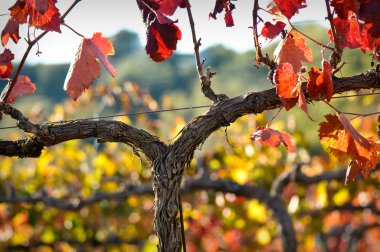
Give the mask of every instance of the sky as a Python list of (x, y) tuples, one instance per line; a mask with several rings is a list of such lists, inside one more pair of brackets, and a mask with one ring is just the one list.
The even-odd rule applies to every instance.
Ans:
[[(102, 32), (104, 36), (109, 37), (124, 29), (130, 30), (138, 33), (141, 43), (144, 44), (145, 38), (145, 27), (135, 0), (82, 0), (70, 13), (65, 20), (67, 24), (85, 37), (92, 37), (93, 32)], [(204, 0), (200, 1), (190, 0), (198, 38), (202, 38), (202, 49), (218, 44), (222, 44), (228, 48), (241, 52), (254, 48), (251, 26), (252, 26), (252, 16), (253, 0), (235, 0), (236, 8), (233, 12), (235, 27), (225, 27), (223, 13), (219, 15), (217, 20), (209, 19), (208, 14), (213, 8), (216, 0)], [(37, 47), (33, 49), (27, 61), (32, 64), (41, 63), (58, 63), (69, 62), (73, 59), (81, 41), (80, 37), (66, 27), (61, 27), (62, 33), (50, 32), (38, 44), (41, 54), (36, 57)], [(325, 13), (325, 1), (321, 0), (307, 0), (308, 7), (300, 10), (300, 14), (292, 18), (294, 24), (309, 22), (323, 24), (327, 24), (324, 19)], [(182, 40), (178, 41), (177, 52), (182, 53), (193, 53), (193, 47), (190, 29), (188, 22), (186, 9), (178, 9), (172, 18), (174, 20), (178, 19), (178, 25), (182, 32)], [(20, 60), (28, 44), (21, 38), (16, 46), (11, 40), (7, 46), (15, 55), (16, 61)], [(8, 8), (14, 4), (15, 0), (1, 0), (0, 14), (9, 14)], [(57, 6), (62, 15), (74, 0), (57, 0)], [(4, 27), (9, 17), (8, 15), (0, 15), (0, 29)], [(20, 32), (21, 37), (25, 36), (27, 29), (27, 25), (22, 25)], [(265, 7), (267, 1), (260, 0), (260, 5)], [(0, 53), (4, 50), (0, 44)], [(261, 15), (266, 15), (262, 11)]]

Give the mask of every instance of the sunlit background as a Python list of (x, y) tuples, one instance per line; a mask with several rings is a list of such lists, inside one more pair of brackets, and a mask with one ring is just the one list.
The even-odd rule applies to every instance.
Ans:
[[(165, 62), (155, 63), (145, 53), (145, 28), (134, 0), (82, 0), (66, 19), (68, 25), (85, 36), (91, 37), (94, 32), (103, 32), (114, 44), (116, 55), (109, 58), (119, 74), (114, 79), (103, 73), (100, 79), (75, 102), (70, 100), (62, 88), (69, 66), (82, 39), (64, 26), (61, 34), (51, 32), (38, 43), (41, 54), (35, 57), (35, 47), (21, 73), (28, 75), (37, 87), (35, 95), (21, 97), (14, 105), (33, 122), (57, 122), (74, 119), (104, 116), (127, 123), (156, 135), (167, 144), (173, 142), (180, 131), (191, 119), (205, 112), (207, 108), (170, 111), (170, 110), (212, 104), (202, 95), (194, 63), (193, 48), (185, 10), (179, 9), (172, 19), (177, 19), (183, 35), (175, 54)], [(310, 121), (302, 110), (295, 108), (288, 112), (282, 111), (271, 127), (289, 132), (293, 137), (298, 152), (290, 155), (283, 146), (273, 148), (250, 142), (249, 135), (259, 126), (264, 126), (275, 112), (269, 111), (262, 114), (245, 116), (227, 128), (217, 131), (196, 152), (191, 166), (185, 173), (186, 180), (197, 179), (202, 172), (207, 171), (212, 179), (231, 180), (234, 186), (257, 186), (268, 193), (279, 176), (291, 172), (291, 178), (284, 186), (281, 196), (288, 211), (292, 216), (300, 251), (347, 251), (351, 243), (360, 251), (378, 251), (380, 238), (378, 217), (380, 212), (379, 189), (380, 173), (376, 171), (366, 180), (361, 179), (347, 186), (343, 185), (348, 159), (340, 162), (323, 147), (318, 138), (318, 123), (322, 121), (324, 114), (336, 112), (323, 103), (308, 104), (309, 113), (315, 121)], [(63, 251), (156, 251), (157, 240), (153, 230), (153, 196), (132, 196), (116, 200), (100, 200), (69, 212), (46, 202), (16, 204), (0, 203), (0, 250)], [(39, 159), (0, 158), (0, 199), (44, 195), (69, 205), (102, 194), (114, 195), (118, 191), (128, 190), (128, 185), (151, 184), (151, 170), (144, 157), (124, 144), (99, 144), (93, 139), (68, 142), (46, 149)], [(183, 195), (183, 204), (188, 252), (243, 251), (281, 251), (282, 245), (278, 224), (272, 211), (261, 201), (227, 193), (216, 192), (209, 190)], [(202, 55), (217, 73), (212, 80), (213, 89), (231, 97), (253, 91), (258, 91), (274, 87), (267, 81), (267, 68), (256, 68), (252, 61), (254, 57), (252, 31), (252, 1), (238, 0), (234, 11), (235, 27), (227, 28), (221, 13), (216, 21), (207, 17), (216, 1), (193, 1), (192, 3), (198, 37), (202, 38)], [(324, 5), (325, 1), (313, 0), (292, 19), (296, 27), (320, 42), (329, 43)], [(379, 99), (375, 95), (332, 100), (332, 104), (338, 108), (352, 112), (378, 111)], [(347, 62), (341, 72), (345, 77), (370, 69), (371, 57), (355, 49), (344, 53), (343, 60)], [(363, 134), (376, 133), (376, 117), (352, 120), (353, 126)], [(25, 133), (14, 129), (1, 129), (0, 139), (15, 140), (26, 137)], [(7, 47), (15, 53), (16, 61), (21, 58), (27, 43), (21, 38), (17, 46), (11, 40)], [(307, 45), (311, 47), (315, 59), (313, 64), (319, 68), (322, 56), (320, 46), (306, 40)], [(303, 182), (298, 176), (317, 176), (321, 174), (338, 175), (335, 179)], [(0, 14), (5, 14), (14, 1), (1, 0)], [(17, 123), (3, 114), (0, 127), (13, 126)], [(66, 0), (56, 3), (62, 14), (73, 1)], [(264, 53), (271, 55), (279, 40), (265, 47)], [(0, 29), (5, 25), (8, 15), (0, 16)], [(351, 230), (372, 227), (358, 234)], [(168, 112), (143, 114), (157, 110), (168, 110)], [(25, 36), (27, 30), (24, 24), (20, 36)], [(7, 81), (1, 81), (0, 87), (4, 87)], [(111, 117), (117, 113), (126, 116)], [(265, 46), (268, 41), (260, 40)], [(345, 211), (350, 207), (356, 210)]]

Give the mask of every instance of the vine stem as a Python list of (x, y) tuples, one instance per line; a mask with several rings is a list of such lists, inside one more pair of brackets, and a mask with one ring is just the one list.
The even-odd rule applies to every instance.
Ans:
[(379, 95), (380, 93), (380, 92), (376, 92), (372, 93), (360, 94), (349, 95), (345, 95), (333, 97), (331, 98), (334, 99), (348, 98), (355, 97), (360, 97), (364, 96)]
[(330, 57), (330, 64), (336, 69), (339, 62), (341, 61), (342, 53), (343, 52), (339, 45), (339, 38), (337, 35), (337, 34), (333, 21), (333, 16), (331, 11), (330, 6), (329, 0), (325, 0), (326, 7), (327, 13), (327, 18), (329, 21), (331, 29), (332, 36), (334, 41), (335, 49)]
[(200, 79), (201, 85), (201, 89), (204, 96), (211, 100), (215, 103), (221, 100), (228, 98), (226, 95), (221, 94), (217, 95), (213, 90), (211, 87), (211, 79), (215, 74), (215, 73), (211, 71), (210, 67), (207, 68), (207, 71), (205, 75), (203, 72), (203, 66), (205, 62), (205, 59), (201, 62), (199, 49), (201, 44), (201, 39), (198, 40), (196, 36), (195, 25), (191, 9), (191, 4), (190, 6), (189, 0), (185, 0), (187, 5), (186, 7), (188, 15), (189, 23), (191, 30), (192, 38), (194, 46), (194, 51), (196, 62), (196, 67), (199, 79)]
[(341, 111), (328, 102), (324, 101), (325, 105), (326, 104), (338, 113), (341, 114), (356, 116), (355, 117), (351, 119), (354, 119), (358, 117), (365, 117), (369, 116), (378, 115), (380, 114), (380, 111), (376, 112), (368, 113), (364, 114), (348, 112)]
[(200, 59), (200, 55), (199, 48), (201, 44), (201, 39), (198, 40), (196, 35), (195, 26), (195, 25), (191, 9), (191, 6), (188, 0), (186, 0), (187, 4), (186, 11), (187, 9), (188, 17), (189, 21), (191, 30), (192, 38), (194, 46), (194, 52), (196, 61), (197, 71), (200, 79), (201, 78), (204, 76), (203, 73), (203, 64)]
[(340, 49), (339, 44), (338, 38), (333, 21), (333, 16), (331, 12), (329, 1), (330, 0), (325, 0), (326, 7), (327, 13), (327, 19), (329, 20), (331, 29), (334, 42), (335, 46), (335, 47), (338, 51)]
[(266, 128), (268, 128), (272, 122), (279, 114), (283, 108), (282, 106), (274, 115), (267, 123), (266, 126)]
[(323, 44), (317, 41), (306, 34), (302, 32), (295, 27), (294, 27), (292, 23), (290, 23), (290, 20), (289, 22), (291, 26), (293, 28), (291, 29), (299, 33), (308, 39), (320, 46), (324, 48), (331, 49), (329, 50), (335, 51), (335, 49), (329, 46)]
[(77, 35), (81, 37), (85, 37), (83, 35), (78, 32), (70, 26), (65, 23), (62, 23), (62, 25), (63, 25), (69, 29)]
[(258, 36), (257, 25), (258, 11), (259, 9), (258, 0), (255, 0), (254, 3), (254, 7), (252, 12), (253, 24), (253, 28), (252, 26), (253, 31), (253, 35), (256, 52), (256, 65), (259, 65), (261, 61), (262, 57), (261, 47), (260, 46)]
[[(9, 82), (8, 88), (2, 100), (5, 101), (8, 99), (12, 90), (16, 84), (19, 76), (22, 69), (31, 50), (36, 43), (46, 35), (49, 31), (45, 31), (42, 33), (32, 41), (28, 41), (28, 46), (24, 54), (16, 71), (15, 75), (10, 83)], [(60, 22), (63, 23), (65, 18), (69, 13), (81, 0), (75, 0), (65, 13), (61, 16)]]

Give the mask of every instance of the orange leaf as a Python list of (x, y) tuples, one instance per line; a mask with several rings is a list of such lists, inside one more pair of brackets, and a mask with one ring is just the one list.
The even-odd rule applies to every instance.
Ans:
[(60, 25), (61, 23), (59, 10), (55, 7), (56, 1), (54, 0), (24, 0), (16, 2), (10, 9), (12, 19), (20, 24), (26, 23), (29, 16), (29, 25), (30, 25), (43, 30), (55, 31), (60, 32)]
[(344, 115), (345, 114), (341, 113), (337, 115), (340, 122), (341, 122), (346, 132), (349, 132), (352, 138), (361, 145), (365, 147), (365, 148), (369, 148), (370, 146), (368, 140), (361, 135), (355, 130), (349, 121)]
[(345, 185), (346, 185), (350, 182), (354, 181), (357, 176), (358, 176), (361, 171), (361, 170), (357, 162), (353, 161), (350, 161), (349, 165), (347, 169), (345, 181)]
[(295, 31), (291, 31), (285, 40), (280, 42), (275, 51), (274, 56), (277, 64), (279, 65), (286, 62), (290, 63), (293, 67), (294, 71), (297, 72), (301, 69), (302, 65), (301, 62), (312, 62), (313, 60), (312, 52), (310, 48), (306, 46), (305, 41), (301, 34)]
[(49, 6), (49, 1), (47, 0), (26, 0), (31, 7), (42, 14), (44, 14), (47, 10)]
[[(28, 76), (22, 76), (20, 75), (17, 79), (17, 81), (15, 85), (11, 91), (10, 94), (5, 102), (10, 103), (14, 102), (16, 98), (17, 98), (25, 94), (33, 94), (36, 88), (34, 83), (32, 83)], [(7, 86), (3, 91), (1, 95), (2, 100), (3, 99), (8, 90), (9, 86)]]
[(324, 60), (323, 59), (323, 63), (322, 73), (318, 68), (314, 67), (313, 66), (309, 72), (307, 91), (311, 98), (316, 99), (314, 98), (319, 98), (320, 94), (323, 93), (327, 101), (330, 101), (332, 97), (333, 92), (332, 73), (332, 68), (329, 62)]
[(281, 63), (277, 68), (274, 75), (274, 79), (276, 84), (276, 89), (277, 93), (281, 100), (286, 110), (288, 110), (295, 106), (297, 102), (297, 98), (299, 94), (299, 89), (297, 93), (298, 76), (294, 71), (292, 65), (288, 63)]
[(346, 177), (346, 181), (352, 181), (356, 169), (359, 166), (363, 176), (367, 177), (370, 171), (377, 163), (378, 152), (380, 151), (380, 145), (375, 142), (374, 138), (365, 138), (354, 129), (347, 118), (342, 113), (337, 116), (329, 114), (325, 116), (326, 120), (327, 121), (320, 123), (319, 136), (322, 141), (327, 141), (329, 145), (329, 150), (340, 159), (350, 157), (352, 161), (350, 168)]
[(251, 134), (250, 139), (253, 141), (258, 141), (263, 144), (266, 144), (272, 147), (277, 147), (282, 143), (284, 144), (288, 151), (294, 153), (296, 150), (291, 140), (292, 136), (287, 133), (282, 131), (278, 131), (270, 128), (265, 128), (261, 126), (257, 128), (255, 132)]
[(115, 78), (116, 76), (116, 71), (109, 61), (108, 60), (107, 55), (114, 55), (115, 53), (114, 48), (112, 42), (108, 41), (110, 40), (102, 37), (102, 33), (94, 33), (93, 38), (89, 40), (89, 44), (91, 47), (91, 49), (95, 56), (100, 62), (103, 66), (110, 74), (111, 76)]
[(379, 114), (377, 121), (378, 121), (378, 126), (377, 128), (378, 132), (377, 130), (379, 140), (380, 138), (380, 116)]
[(303, 89), (300, 89), (299, 94), (298, 102), (299, 104), (299, 108), (305, 112), (310, 120), (313, 121), (314, 121), (308, 112), (307, 103), (306, 98), (302, 90)]
[(17, 1), (13, 6), (9, 8), (10, 12), (10, 15), (13, 20), (21, 24), (25, 23), (27, 22), (27, 18), (32, 8), (27, 2), (23, 1)]
[(276, 90), (279, 97), (284, 98), (294, 98), (298, 97), (299, 92), (293, 92), (297, 85), (298, 77), (296, 73), (295, 73), (291, 64), (287, 63), (281, 63), (277, 68), (275, 72), (274, 77), (276, 85)]
[(101, 33), (95, 33), (91, 39), (83, 38), (83, 39), (75, 58), (71, 65), (64, 84), (64, 90), (75, 100), (81, 95), (83, 91), (89, 87), (93, 82), (96, 79), (100, 77), (100, 63), (105, 67), (110, 74), (114, 77), (116, 76), (116, 71), (108, 60), (106, 55), (114, 54), (113, 44), (107, 39), (101, 37)]

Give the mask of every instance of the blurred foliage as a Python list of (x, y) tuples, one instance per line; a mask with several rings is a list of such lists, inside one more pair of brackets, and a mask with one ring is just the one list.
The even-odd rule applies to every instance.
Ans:
[[(37, 95), (22, 99), (16, 104), (33, 122), (58, 121), (81, 118), (210, 104), (201, 94), (192, 55), (176, 55), (166, 62), (158, 64), (150, 61), (133, 33), (122, 31), (114, 37), (117, 56), (112, 60), (118, 70), (118, 78), (115, 82), (103, 79), (76, 102), (62, 100), (65, 95), (61, 88), (69, 65), (48, 66), (44, 65), (27, 66), (23, 70), (38, 84)], [(115, 251), (156, 251), (156, 240), (153, 230), (153, 196), (132, 196), (122, 200), (105, 200), (85, 206), (78, 211), (68, 211), (48, 206), (42, 202), (34, 204), (0, 204), (0, 251), (7, 251)], [(0, 158), (0, 194), (9, 197), (21, 197), (29, 195), (43, 195), (72, 202), (78, 199), (88, 199), (100, 193), (112, 193), (131, 185), (138, 185), (151, 182), (151, 171), (147, 161), (125, 145), (113, 143), (100, 144), (90, 139), (67, 142), (45, 150), (41, 158), (33, 159)], [(301, 170), (306, 176), (315, 176), (324, 172), (345, 169), (347, 162), (339, 163), (337, 159), (326, 152), (317, 140), (317, 127), (324, 114), (333, 112), (325, 104), (309, 104), (310, 114), (316, 122), (309, 121), (303, 112), (297, 109), (281, 114), (272, 124), (273, 128), (291, 133), (297, 146), (297, 154), (288, 154), (283, 147), (271, 148), (250, 142), (249, 135), (256, 127), (265, 125), (273, 115), (271, 111), (258, 115), (245, 116), (226, 129), (222, 129), (212, 135), (196, 153), (190, 168), (186, 172), (186, 178), (195, 178), (198, 172), (196, 160), (203, 159), (212, 179), (231, 179), (239, 184), (258, 185), (270, 191), (273, 182), (281, 173), (293, 169), (295, 164), (303, 163)], [(183, 196), (183, 204), (188, 251), (280, 251), (282, 246), (273, 213), (257, 200), (251, 200), (228, 193), (203, 191)], [(380, 173), (376, 169), (366, 181), (360, 180), (345, 187), (343, 181), (325, 181), (308, 185), (299, 185), (293, 181), (285, 187), (282, 196), (292, 216), (299, 244), (299, 251), (322, 251), (325, 243), (331, 251), (345, 251), (349, 242), (345, 236), (329, 236), (325, 242), (323, 237), (338, 228), (350, 224), (350, 228), (378, 222), (378, 216), (373, 210), (349, 211), (334, 209), (348, 203), (358, 207), (370, 206), (380, 211), (379, 189)], [(213, 80), (213, 87), (231, 96), (272, 87), (266, 79), (267, 71), (263, 68), (256, 70), (252, 62), (254, 52), (236, 53), (219, 45), (204, 51), (207, 61), (217, 73)], [(173, 141), (183, 126), (206, 109), (157, 114), (121, 116), (114, 118), (158, 135), (165, 142)], [(379, 111), (379, 96), (365, 96), (332, 100), (333, 105), (348, 112)], [(345, 75), (355, 74), (370, 68), (370, 56), (354, 51), (346, 52), (343, 59), (348, 62), (342, 70)], [(363, 233), (357, 251), (377, 251), (380, 245), (380, 228), (373, 228)], [(354, 119), (353, 126), (365, 135), (375, 134), (377, 125), (374, 117)], [(306, 26), (299, 29), (308, 31), (317, 40), (325, 42), (326, 29)], [(16, 131), (1, 131), (1, 137), (13, 140), (25, 137), (24, 133)], [(317, 60), (321, 59), (320, 47), (310, 44)], [(5, 119), (1, 121), (1, 126), (15, 122)], [(270, 54), (275, 48), (265, 48)], [(122, 43), (127, 38), (130, 44)]]
[[(122, 200), (104, 200), (85, 206), (77, 211), (68, 211), (48, 206), (42, 202), (34, 204), (0, 204), (0, 250), (59, 251), (156, 251), (156, 240), (153, 229), (153, 196), (132, 196)], [(151, 175), (149, 164), (125, 145), (114, 143), (99, 144), (90, 139), (70, 141), (45, 150), (39, 159), (21, 159), (0, 157), (0, 194), (12, 197), (43, 194), (53, 198), (74, 202), (79, 199), (87, 199), (102, 193), (112, 193), (122, 189), (126, 186), (150, 183)], [(309, 134), (308, 125), (316, 123), (306, 121), (306, 115), (300, 114), (300, 121), (294, 114), (284, 115), (283, 120), (276, 120), (271, 124), (274, 129), (291, 131), (297, 145), (297, 154), (289, 154), (284, 147), (270, 148), (249, 141), (249, 134), (259, 125), (265, 125), (273, 113), (268, 112), (255, 116), (244, 116), (225, 130), (217, 131), (197, 152), (191, 166), (186, 172), (186, 178), (196, 178), (198, 171), (195, 161), (202, 158), (212, 179), (229, 179), (240, 184), (257, 185), (270, 190), (273, 182), (281, 173), (293, 169), (295, 164), (304, 163), (301, 170), (307, 177), (344, 168), (348, 163), (341, 163), (318, 147), (321, 155), (311, 156), (309, 150), (311, 144), (304, 136)], [(183, 196), (183, 204), (188, 251), (253, 251), (280, 251), (282, 246), (277, 224), (271, 211), (256, 199), (249, 199), (229, 193), (202, 191)], [(323, 251), (321, 236), (342, 225), (350, 224), (354, 227), (377, 222), (377, 215), (370, 210), (353, 212), (328, 209), (350, 203), (356, 206), (374, 205), (380, 211), (379, 185), (380, 172), (375, 170), (366, 181), (360, 180), (345, 187), (343, 181), (324, 181), (304, 186), (291, 182), (285, 187), (282, 196), (292, 215), (300, 251)], [(132, 81), (121, 84), (113, 82), (90, 90), (76, 102), (67, 101), (55, 106), (48, 120), (57, 121), (102, 114), (118, 108), (118, 112), (146, 111), (169, 108), (176, 102), (167, 96), (161, 105), (146, 91)], [(189, 119), (170, 112), (161, 115), (150, 116), (144, 115), (115, 118), (158, 135), (171, 142)], [(368, 251), (376, 251), (380, 237), (380, 228), (373, 228), (363, 234), (363, 241), (358, 246)], [(375, 132), (377, 120), (368, 117), (362, 120), (355, 120), (354, 124), (358, 129)], [(335, 251), (345, 251), (349, 242), (342, 237), (327, 239), (328, 246)], [(41, 110), (31, 109), (28, 115), (32, 121), (41, 121)], [(168, 113), (173, 115), (173, 120), (162, 126)], [(365, 104), (367, 99), (356, 97), (355, 102)], [(19, 138), (15, 134), (7, 136), (13, 139)], [(313, 131), (314, 139), (318, 132)]]

